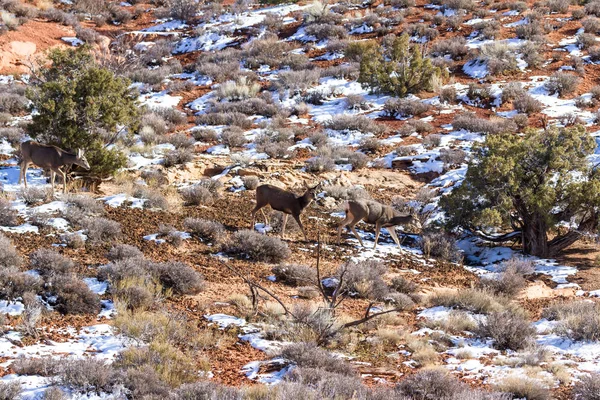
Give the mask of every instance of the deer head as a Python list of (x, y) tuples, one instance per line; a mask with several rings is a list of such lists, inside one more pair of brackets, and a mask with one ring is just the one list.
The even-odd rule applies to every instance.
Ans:
[(78, 165), (82, 167), (87, 170), (89, 170), (90, 166), (85, 156), (85, 153), (83, 149), (78, 149), (77, 152), (76, 158), (74, 164)]

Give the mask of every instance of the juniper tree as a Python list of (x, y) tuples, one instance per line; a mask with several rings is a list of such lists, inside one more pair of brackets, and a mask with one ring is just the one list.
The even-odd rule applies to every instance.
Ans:
[(88, 48), (84, 46), (76, 49), (53, 49), (48, 56), (50, 64), (37, 71), (33, 89), (27, 91), (27, 96), (32, 102), (33, 115), (28, 130), (29, 135), (41, 142), (74, 151), (79, 148), (85, 149), (91, 168), (90, 175), (100, 177), (109, 176), (125, 165), (126, 159), (122, 152), (107, 147), (110, 141), (115, 138), (119, 131), (136, 129), (138, 120), (138, 112), (135, 93), (130, 89), (130, 82), (123, 78), (117, 77), (110, 71), (97, 65)]
[(423, 56), (418, 46), (410, 45), (408, 34), (404, 34), (399, 37), (394, 37), (384, 41), (384, 46), (374, 45), (364, 46), (364, 54), (360, 63), (360, 72), (358, 80), (361, 84), (375, 92), (391, 94), (400, 97), (421, 91), (431, 91), (435, 80), (443, 75), (442, 69), (432, 65), (431, 60)]
[(552, 127), (545, 131), (527, 129), (522, 137), (509, 133), (489, 134), (484, 143), (475, 146), (465, 179), (462, 184), (441, 200), (441, 205), (446, 212), (451, 227), (462, 226), (477, 232), (514, 232), (495, 238), (499, 241), (509, 237), (521, 236), (524, 253), (542, 257), (553, 256), (582, 237), (585, 232), (598, 230), (598, 213), (600, 209), (600, 172), (597, 165), (592, 165), (587, 157), (594, 153), (597, 144), (581, 125), (567, 128)]

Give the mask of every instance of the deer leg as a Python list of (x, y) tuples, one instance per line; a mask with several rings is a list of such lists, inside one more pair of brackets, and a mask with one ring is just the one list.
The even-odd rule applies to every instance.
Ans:
[(59, 167), (58, 172), (60, 172), (61, 173), (63, 181), (63, 194), (65, 194), (67, 193), (66, 180), (66, 172), (62, 170)]
[(257, 204), (253, 210), (251, 212), (252, 223), (251, 224), (251, 230), (255, 231), (255, 219), (257, 211), (261, 209), (262, 207)]
[(360, 236), (358, 234), (355, 229), (355, 225), (356, 223), (349, 225), (349, 228), (354, 235), (358, 240), (361, 246), (362, 247), (364, 248), (365, 247)]
[(337, 240), (338, 245), (340, 244), (341, 238), (341, 233), (344, 227), (345, 227), (350, 230), (350, 229), (348, 226), (348, 225), (352, 220), (352, 219), (351, 215), (347, 214), (345, 218), (340, 224), (338, 227), (338, 231)]
[(375, 241), (373, 249), (374, 250), (376, 249), (378, 241), (380, 234), (381, 228), (381, 224), (380, 222), (376, 222), (376, 228), (375, 226), (376, 232), (375, 237)]
[(55, 176), (56, 174), (54, 170), (50, 170), (51, 189), (52, 197), (54, 197), (54, 190)]
[(261, 210), (263, 216), (265, 220), (265, 224), (267, 224), (264, 226), (270, 226), (270, 222), (268, 218), (267, 214), (264, 209), (263, 207)]
[(287, 222), (288, 218), (288, 214), (284, 213), (283, 214), (283, 218), (282, 223), (281, 234), (282, 240), (285, 236), (285, 229)]
[[(27, 177), (26, 175), (28, 167), (28, 163), (24, 162), (23, 163), (21, 167), (21, 173), (23, 178), (24, 184), (24, 185), (27, 189), (28, 182), (27, 184)], [(20, 184), (20, 181), (19, 182)]]
[(308, 241), (304, 228), (301, 222), (300, 217), (299, 215), (293, 215), (294, 218), (300, 227), (302, 231), (304, 238), (305, 241)]
[(394, 227), (389, 227), (385, 229), (387, 229), (390, 235), (398, 246), (399, 249), (401, 249), (401, 244), (395, 231)]

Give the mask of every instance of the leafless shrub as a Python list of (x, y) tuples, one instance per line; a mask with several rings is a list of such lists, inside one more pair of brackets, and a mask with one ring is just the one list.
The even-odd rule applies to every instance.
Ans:
[(116, 261), (131, 258), (143, 257), (143, 253), (136, 247), (131, 245), (125, 244), (118, 244), (111, 248), (106, 257), (111, 261)]
[(419, 290), (419, 285), (400, 276), (393, 279), (390, 287), (399, 293), (407, 294), (411, 294)]
[(271, 269), (277, 280), (292, 286), (300, 286), (312, 284), (316, 284), (317, 280), (316, 271), (312, 268), (308, 266), (296, 264), (279, 264)]
[(118, 381), (118, 377), (114, 368), (100, 359), (88, 358), (77, 359), (71, 358), (62, 361), (61, 370), (58, 379), (61, 385), (83, 393), (88, 392), (94, 392), (98, 393), (105, 392), (111, 393)]
[(60, 371), (61, 361), (48, 356), (37, 358), (21, 356), (11, 364), (11, 368), (19, 375), (37, 375), (45, 377), (49, 377), (57, 375)]
[(23, 272), (18, 271), (14, 266), (0, 269), (0, 294), (1, 298), (10, 301), (20, 297), (24, 299), (27, 298), (27, 293), (32, 291), (36, 292), (42, 287), (42, 281), (39, 277)]
[(417, 100), (392, 98), (384, 103), (384, 112), (387, 116), (395, 118), (407, 118), (411, 116), (417, 116), (423, 114), (429, 110), (429, 105)]
[(310, 158), (306, 161), (305, 166), (307, 172), (316, 173), (320, 173), (333, 171), (335, 168), (335, 162), (330, 158), (326, 156), (318, 156)]
[(597, 17), (600, 17), (600, 2), (598, 1), (593, 1), (585, 4), (585, 10), (586, 14), (591, 15), (593, 15)]
[(412, 399), (431, 399), (454, 398), (455, 394), (464, 391), (464, 386), (459, 380), (447, 372), (440, 369), (430, 369), (428, 370), (422, 370), (406, 378), (397, 385), (396, 390), (402, 394)]
[(423, 146), (427, 148), (427, 149), (431, 149), (437, 147), (439, 147), (441, 144), (442, 135), (440, 134), (430, 134), (423, 138)]
[(185, 134), (183, 133), (177, 133), (172, 135), (168, 137), (168, 142), (178, 149), (189, 149), (193, 147), (194, 145), (194, 140)]
[(550, 400), (550, 391), (539, 381), (531, 378), (513, 375), (506, 378), (500, 383), (494, 386), (496, 389), (512, 395), (512, 398), (525, 398), (528, 400)]
[(22, 261), (17, 250), (9, 239), (0, 232), (0, 247), (2, 250), (0, 253), (0, 266), (7, 268), (12, 267), (16, 267), (20, 266)]
[(281, 357), (285, 358), (301, 368), (317, 368), (324, 371), (336, 373), (348, 376), (352, 376), (356, 373), (349, 364), (333, 356), (313, 343), (295, 343), (284, 348), (281, 352)]
[(596, 373), (590, 373), (592, 374), (587, 374), (581, 377), (579, 381), (575, 383), (573, 391), (576, 399), (581, 400), (600, 400), (600, 374)]
[(221, 132), (221, 142), (231, 148), (238, 148), (243, 146), (248, 142), (244, 135), (244, 131), (240, 128), (236, 127), (231, 127)]
[(218, 136), (216, 132), (214, 130), (210, 129), (197, 129), (192, 132), (193, 136), (197, 141), (204, 142), (212, 143), (217, 141), (218, 140)]
[(320, 148), (327, 146), (328, 146), (329, 142), (329, 138), (327, 134), (321, 131), (316, 131), (309, 136), (309, 138), (311, 142), (315, 147)]
[(181, 191), (181, 195), (184, 201), (184, 204), (189, 206), (208, 205), (212, 205), (214, 202), (214, 198), (211, 192), (206, 188), (200, 185), (195, 185), (185, 188)]
[(209, 381), (198, 381), (200, 382), (188, 383), (181, 386), (175, 391), (175, 398), (188, 400), (197, 399), (232, 399), (232, 400), (241, 398), (241, 394), (239, 393), (239, 389), (222, 385)]
[(593, 46), (588, 49), (588, 53), (592, 61), (596, 62), (600, 61), (600, 46)]
[(455, 87), (453, 86), (445, 86), (440, 89), (439, 97), (441, 102), (449, 104), (455, 104), (456, 102), (457, 93)]
[(289, 257), (291, 253), (287, 245), (278, 238), (268, 236), (249, 230), (242, 230), (235, 233), (229, 244), (227, 244), (225, 249), (227, 253), (239, 256), (244, 256), (252, 260), (273, 263), (281, 262)]
[(458, 148), (454, 149), (446, 148), (442, 148), (440, 151), (440, 160), (447, 166), (455, 166), (460, 165), (466, 161), (467, 153), (463, 150)]
[(56, 309), (63, 314), (97, 314), (100, 309), (100, 301), (97, 295), (91, 291), (83, 281), (77, 278), (68, 276), (59, 276), (53, 279), (53, 289), (56, 295)]
[(214, 113), (239, 113), (250, 116), (255, 115), (260, 115), (268, 117), (274, 116), (282, 110), (275, 104), (273, 104), (272, 99), (265, 100), (266, 95), (262, 98), (250, 98), (232, 102), (213, 102), (209, 103), (210, 106), (207, 112)]
[(321, 368), (311, 367), (295, 367), (286, 378), (285, 386), (286, 384), (285, 395), (281, 398), (313, 398), (327, 399), (340, 398), (349, 399), (354, 397), (363, 399), (370, 398), (370, 390), (356, 376), (327, 371)]
[(556, 303), (544, 310), (542, 316), (550, 320), (558, 320), (559, 324), (556, 329), (556, 333), (574, 340), (578, 340), (595, 341), (600, 340), (600, 307), (597, 303), (582, 301)]
[(318, 83), (320, 76), (319, 70), (301, 70), (299, 71), (284, 71), (279, 74), (275, 86), (276, 89), (288, 89), (293, 94), (303, 93)]
[(18, 329), (26, 335), (35, 338), (39, 337), (38, 336), (37, 326), (40, 321), (44, 307), (37, 298), (34, 292), (24, 292), (23, 297), (24, 309), (18, 327)]
[(160, 223), (158, 229), (158, 236), (156, 237), (163, 239), (167, 243), (175, 247), (180, 247), (183, 243), (183, 239), (180, 233), (171, 225), (165, 224)]
[(492, 312), (500, 312), (511, 308), (510, 303), (508, 298), (494, 295), (488, 291), (479, 289), (464, 289), (457, 292), (440, 292), (429, 298), (432, 304), (449, 307), (455, 307), (477, 313), (481, 313), (488, 314)]
[(181, 262), (166, 262), (155, 264), (153, 267), (159, 277), (161, 284), (167, 288), (172, 289), (174, 293), (182, 295), (191, 295), (199, 293), (204, 287), (204, 276), (189, 266)]
[(83, 248), (85, 246), (85, 242), (82, 236), (78, 233), (65, 233), (60, 236), (60, 239), (68, 248), (77, 249)]
[(341, 131), (359, 131), (365, 133), (370, 133), (377, 134), (382, 133), (385, 129), (384, 127), (379, 125), (371, 119), (362, 115), (352, 115), (343, 114), (339, 115), (336, 115), (324, 124), (326, 128)]
[(28, 186), (30, 187), (20, 189), (19, 196), (22, 197), (25, 203), (30, 206), (40, 204), (49, 201), (51, 198), (51, 191), (46, 188), (34, 186)]
[(22, 390), (20, 382), (13, 381), (11, 382), (0, 382), (0, 399), (7, 400), (17, 400), (21, 398), (21, 394)]
[(194, 20), (200, 8), (200, 4), (194, 0), (169, 0), (167, 3), (169, 14), (173, 19), (189, 22)]
[(71, 195), (66, 198), (67, 208), (64, 217), (72, 223), (78, 224), (87, 217), (100, 216), (104, 214), (104, 209), (101, 203), (97, 202), (94, 198), (84, 195)]
[(600, 18), (588, 16), (581, 21), (581, 23), (586, 33), (596, 34), (600, 33)]
[(545, 84), (545, 88), (552, 94), (556, 93), (560, 96), (568, 95), (576, 91), (581, 81), (581, 78), (571, 74), (563, 72), (555, 72)]
[(216, 96), (219, 101), (225, 99), (231, 101), (238, 101), (250, 98), (256, 96), (260, 90), (260, 84), (251, 82), (244, 75), (236, 81), (228, 81), (221, 84), (216, 91)]
[(528, 94), (524, 94), (516, 98), (513, 102), (514, 109), (521, 113), (530, 114), (536, 113), (541, 111), (542, 107), (542, 103), (532, 97)]
[(546, 58), (541, 54), (541, 48), (540, 44), (536, 42), (529, 41), (520, 46), (520, 51), (522, 55), (523, 60), (527, 63), (529, 67), (534, 68), (538, 68), (542, 65)]
[(42, 13), (42, 16), (53, 22), (57, 22), (65, 25), (76, 26), (80, 23), (73, 14), (65, 12), (55, 8), (50, 8)]
[(369, 153), (375, 153), (380, 150), (383, 146), (383, 143), (378, 139), (374, 137), (368, 137), (363, 139), (362, 139), (359, 146), (360, 149)]
[(509, 268), (502, 272), (495, 278), (481, 278), (480, 284), (482, 287), (494, 293), (502, 295), (513, 296), (520, 292), (526, 285), (526, 281), (522, 274), (513, 268)]
[[(146, 209), (153, 209), (168, 210), (170, 206), (169, 201), (166, 196), (162, 194), (159, 190), (155, 189), (151, 189), (144, 187), (140, 186), (135, 189), (133, 193), (134, 197), (144, 200), (143, 207)], [(166, 179), (163, 175), (159, 174), (155, 174), (152, 178), (146, 178), (147, 182), (151, 185), (156, 185), (161, 179)]]
[(591, 33), (582, 33), (578, 35), (577, 34), (577, 38), (576, 42), (577, 46), (581, 49), (587, 49), (597, 44), (596, 37), (596, 35)]
[(89, 239), (92, 243), (101, 244), (110, 243), (120, 237), (122, 233), (121, 230), (121, 224), (116, 221), (101, 217), (94, 218), (86, 218), (81, 223), (84, 228)]
[(348, 162), (352, 165), (352, 169), (355, 170), (361, 169), (366, 167), (369, 160), (369, 157), (363, 153), (357, 151), (352, 153), (348, 156)]
[(336, 275), (343, 284), (343, 289), (359, 297), (371, 299), (383, 299), (389, 292), (389, 288), (382, 278), (387, 270), (384, 264), (376, 261), (369, 260), (356, 263), (352, 262), (342, 265), (338, 270)]
[(226, 113), (210, 113), (202, 114), (196, 117), (196, 123), (200, 125), (202, 124), (218, 126), (219, 125), (236, 126), (245, 129), (249, 129), (252, 125), (252, 121), (248, 119), (246, 115), (238, 112), (228, 112)]
[(368, 110), (369, 106), (367, 100), (362, 95), (356, 94), (348, 95), (344, 101), (345, 103), (345, 107), (350, 110), (361, 111)]
[(523, 349), (532, 343), (536, 332), (535, 328), (522, 316), (511, 311), (503, 311), (501, 312), (493, 312), (487, 316), (485, 321), (480, 322), (476, 333), (481, 337), (489, 337), (493, 339), (493, 347), (502, 350), (506, 349), (519, 350)]
[(520, 82), (508, 82), (502, 89), (501, 99), (503, 103), (509, 102), (514, 100), (519, 97), (528, 94), (523, 88)]
[(417, 36), (422, 39), (426, 41), (430, 41), (436, 38), (439, 34), (438, 30), (434, 28), (430, 28), (427, 24), (421, 23), (413, 23), (415, 24), (410, 24), (405, 27), (405, 31), (409, 33), (412, 36)]
[(324, 190), (328, 196), (332, 197), (338, 200), (351, 200), (366, 199), (370, 199), (371, 197), (363, 188), (355, 186), (347, 187), (338, 185), (324, 186)]
[(487, 40), (495, 39), (499, 32), (501, 27), (499, 22), (493, 19), (491, 20), (485, 20), (472, 25), (474, 30), (476, 31), (477, 37), (484, 39), (489, 39)]
[(22, 129), (15, 127), (2, 127), (0, 130), (0, 140), (5, 139), (11, 146), (17, 146), (22, 140), (25, 137)]
[(465, 113), (455, 117), (452, 123), (454, 129), (459, 130), (464, 129), (473, 132), (481, 132), (487, 134), (493, 134), (503, 132), (517, 132), (517, 125), (512, 120), (489, 120), (477, 117), (475, 114)]
[(67, 400), (67, 395), (59, 388), (55, 386), (52, 386), (45, 390), (41, 398), (41, 400)]
[(18, 225), (18, 214), (17, 210), (13, 209), (10, 201), (4, 198), (0, 197), (0, 226), (7, 226), (9, 227)]
[(244, 176), (242, 177), (242, 181), (244, 185), (245, 188), (249, 190), (254, 190), (258, 187), (259, 183), (259, 180), (257, 176), (250, 175), (248, 176)]
[(431, 50), (431, 54), (437, 56), (443, 56), (448, 55), (454, 60), (460, 60), (464, 58), (468, 53), (468, 48), (466, 45), (466, 40), (463, 36), (460, 36), (449, 39), (437, 41), (432, 45)]
[(179, 165), (185, 164), (193, 160), (193, 153), (187, 149), (181, 148), (179, 149), (173, 150), (166, 153), (163, 160), (163, 165), (166, 169), (174, 166)]
[(30, 255), (30, 263), (33, 268), (40, 272), (41, 275), (48, 276), (57, 276), (71, 274), (74, 272), (75, 264), (72, 260), (66, 257), (54, 250), (48, 249), (39, 249)]
[(217, 242), (225, 236), (225, 229), (223, 225), (217, 221), (213, 221), (205, 219), (193, 218), (186, 218), (184, 221), (184, 226), (193, 234), (204, 240), (213, 242)]
[(346, 30), (344, 27), (326, 23), (321, 24), (311, 24), (305, 28), (307, 34), (315, 37), (319, 41), (325, 39), (344, 39), (348, 36)]

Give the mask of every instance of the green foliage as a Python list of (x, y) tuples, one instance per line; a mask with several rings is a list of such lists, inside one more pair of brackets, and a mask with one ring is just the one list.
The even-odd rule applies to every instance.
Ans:
[(33, 103), (33, 107), (36, 111), (28, 128), (31, 137), (45, 143), (55, 145), (68, 150), (85, 149), (87, 158), (91, 166), (90, 175), (101, 177), (109, 176), (125, 165), (126, 157), (117, 149), (106, 149), (106, 141), (115, 136), (121, 127), (136, 129), (139, 116), (134, 92), (129, 88), (130, 84), (128, 80), (115, 76), (111, 71), (97, 65), (86, 46), (76, 49), (54, 49), (48, 55), (51, 65), (41, 68), (38, 74), (39, 79), (35, 88), (27, 92), (27, 96)]
[[(507, 133), (488, 135), (485, 142), (474, 147), (473, 155), (464, 182), (449, 195), (442, 199), (441, 204), (447, 213), (451, 227), (462, 225), (474, 229), (488, 230), (497, 229), (514, 229), (522, 231), (524, 252), (546, 257), (562, 250), (581, 236), (581, 231), (597, 229), (598, 215), (597, 211), (600, 206), (600, 173), (591, 166), (587, 157), (593, 153), (596, 146), (595, 141), (581, 125), (567, 128), (552, 127), (545, 131), (528, 129), (522, 137)], [(577, 222), (578, 226), (566, 234), (555, 236), (553, 240), (548, 241), (548, 233), (562, 221)]]
[(423, 57), (418, 46), (411, 46), (407, 33), (395, 38), (391, 42), (383, 46), (368, 45), (364, 47), (365, 52), (360, 62), (360, 73), (358, 81), (365, 86), (376, 92), (390, 94), (400, 97), (421, 91), (432, 91), (435, 80), (445, 75), (440, 68), (433, 66), (430, 59)]

